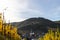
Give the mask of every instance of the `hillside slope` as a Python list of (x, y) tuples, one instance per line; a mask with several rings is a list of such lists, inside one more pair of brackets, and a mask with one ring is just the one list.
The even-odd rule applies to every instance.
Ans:
[(35, 32), (48, 32), (46, 31), (50, 28), (56, 28), (58, 24), (58, 26), (59, 28), (60, 24), (57, 23), (47, 19), (39, 17), (40, 18), (31, 18), (21, 22), (16, 22), (11, 24), (16, 25), (17, 25), (19, 33), (21, 31), (19, 30), (28, 31), (30, 32), (31, 30)]

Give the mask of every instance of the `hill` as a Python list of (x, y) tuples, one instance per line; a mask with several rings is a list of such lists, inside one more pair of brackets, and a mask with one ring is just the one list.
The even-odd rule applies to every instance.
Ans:
[(16, 22), (11, 24), (16, 25), (17, 25), (18, 29), (18, 33), (19, 32), (22, 30), (26, 32), (29, 31), (27, 32), (31, 32), (31, 30), (34, 32), (47, 32), (49, 28), (57, 28), (57, 25), (59, 28), (60, 24), (57, 23), (53, 21), (43, 18), (39, 17), (40, 18), (30, 18), (21, 22)]

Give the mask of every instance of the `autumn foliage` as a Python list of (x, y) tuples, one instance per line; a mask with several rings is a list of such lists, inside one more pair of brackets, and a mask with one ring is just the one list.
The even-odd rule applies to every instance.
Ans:
[(49, 31), (48, 29), (48, 31), (45, 35), (39, 38), (38, 40), (60, 40), (60, 32), (58, 28), (54, 31), (50, 29)]
[(0, 15), (0, 39), (3, 40), (21, 40), (21, 36), (17, 33), (17, 27), (13, 27), (10, 23), (8, 24), (5, 23), (1, 12)]

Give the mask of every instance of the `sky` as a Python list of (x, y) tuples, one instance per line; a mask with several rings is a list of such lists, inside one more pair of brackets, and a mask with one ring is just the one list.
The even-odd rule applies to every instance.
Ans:
[[(10, 19), (10, 22), (17, 22), (25, 20), (29, 18), (36, 17), (41, 17), (52, 20), (53, 21), (60, 20), (60, 0), (0, 0), (0, 12), (4, 12), (5, 19), (8, 23)], [(5, 9), (7, 10), (4, 10)]]

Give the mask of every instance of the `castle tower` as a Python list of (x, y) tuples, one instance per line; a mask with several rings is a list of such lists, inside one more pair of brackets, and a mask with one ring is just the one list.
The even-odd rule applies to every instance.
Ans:
[(2, 31), (2, 27), (3, 21), (2, 13), (0, 13), (0, 33)]

